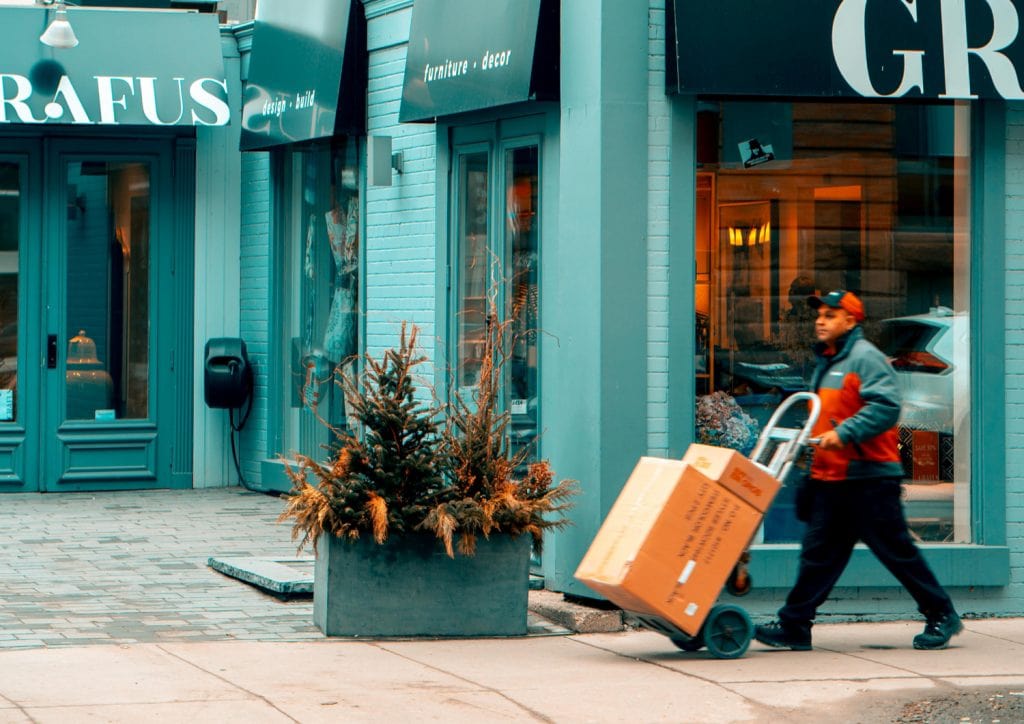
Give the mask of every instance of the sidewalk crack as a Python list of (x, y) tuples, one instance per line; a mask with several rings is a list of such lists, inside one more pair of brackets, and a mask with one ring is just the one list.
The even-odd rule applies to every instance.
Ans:
[(427, 662), (399, 652), (379, 643), (372, 643), (373, 646), (385, 652), (445, 675), (449, 676), (483, 690), (494, 694), (502, 698), (531, 716), (534, 720), (553, 724), (554, 720), (513, 698), (502, 691), (465, 677)]
[(249, 695), (258, 700), (263, 702), (268, 706), (279, 713), (290, 721), (299, 723), (299, 721), (276, 705), (273, 701), (258, 693), (246, 688), (218, 673), (205, 668), (186, 658), (176, 653), (165, 648), (161, 645), (156, 645), (155, 648), (195, 669), (211, 676)]

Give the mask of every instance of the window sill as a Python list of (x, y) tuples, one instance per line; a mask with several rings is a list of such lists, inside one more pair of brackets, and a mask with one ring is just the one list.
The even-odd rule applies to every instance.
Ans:
[[(1007, 586), (1010, 580), (1009, 547), (963, 544), (928, 544), (919, 547), (941, 583), (947, 587), (986, 586)], [(760, 544), (751, 547), (750, 574), (757, 588), (789, 588), (795, 580), (799, 561), (799, 544)], [(891, 575), (865, 546), (858, 544), (849, 563), (837, 587), (900, 587), (899, 582)]]

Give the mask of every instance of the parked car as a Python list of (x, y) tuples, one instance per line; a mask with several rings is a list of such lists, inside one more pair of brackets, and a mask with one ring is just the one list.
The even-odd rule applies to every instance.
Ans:
[[(880, 322), (878, 333), (878, 346), (889, 358), (898, 378), (903, 400), (902, 425), (916, 429), (953, 433), (969, 406), (969, 369), (968, 365), (969, 339), (969, 317), (965, 314), (955, 314), (947, 307), (936, 307), (928, 313), (887, 319)], [(957, 394), (964, 398), (958, 406)]]

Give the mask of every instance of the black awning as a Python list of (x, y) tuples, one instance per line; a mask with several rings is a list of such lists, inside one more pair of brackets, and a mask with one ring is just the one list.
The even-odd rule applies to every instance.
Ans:
[(414, 3), (399, 122), (431, 121), (443, 116), (529, 100), (557, 100), (559, 85), (559, 12), (556, 0), (418, 0)]
[(367, 61), (365, 17), (361, 0), (304, 0), (300, 5), (291, 0), (260, 0), (257, 7), (249, 69), (244, 91), (241, 150), (253, 150), (344, 134), (359, 135), (365, 132)]
[(69, 7), (67, 17), (79, 42), (75, 48), (53, 48), (38, 40), (54, 16), (52, 8), (0, 8), (0, 124), (39, 124), (164, 126), (185, 125), (227, 125), (230, 113), (218, 22), (216, 15), (187, 12), (118, 11)]
[(714, 0), (667, 0), (667, 84), (669, 92), (710, 95), (927, 99), (1024, 98), (1019, 72), (1024, 69), (1024, 42), (1019, 31), (1024, 0), (967, 3), (954, 13), (946, 3), (903, 0)]

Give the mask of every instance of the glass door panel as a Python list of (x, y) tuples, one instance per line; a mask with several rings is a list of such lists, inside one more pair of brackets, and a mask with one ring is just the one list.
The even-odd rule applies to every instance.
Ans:
[(70, 162), (66, 168), (67, 197), (66, 244), (66, 321), (62, 341), (66, 355), (65, 420), (81, 421), (144, 420), (150, 417), (150, 164), (143, 162)]
[(17, 384), (18, 380), (19, 278), (20, 242), (23, 219), (22, 165), (19, 161), (0, 161), (0, 423), (14, 421), (18, 414), (18, 403)]
[[(457, 288), (455, 325), (457, 330), (457, 384), (460, 389), (474, 386), (479, 379), (485, 345), (486, 327), (489, 312), (487, 308), (490, 283), (490, 253), (488, 235), (488, 204), (489, 154), (485, 151), (461, 154), (458, 160), (458, 213), (456, 226), (457, 272)], [(469, 404), (473, 397), (467, 393), (462, 399)]]
[(508, 303), (511, 325), (508, 378), (508, 409), (511, 414), (512, 451), (530, 447), (530, 457), (536, 457), (536, 442), (539, 431), (538, 354), (539, 309), (539, 257), (540, 221), (538, 217), (539, 185), (539, 150), (536, 144), (509, 149), (505, 153), (505, 177), (504, 181), (506, 248), (510, 255)]
[(352, 428), (341, 387), (335, 383), (335, 372), (353, 375), (359, 370), (360, 264), (359, 233), (358, 140), (338, 137), (330, 146), (315, 146), (280, 153), (281, 192), (276, 201), (281, 239), (279, 265), (277, 356), (284, 377), (278, 401), (280, 431), (275, 452), (287, 456), (298, 453), (319, 459), (332, 441), (332, 432)]

